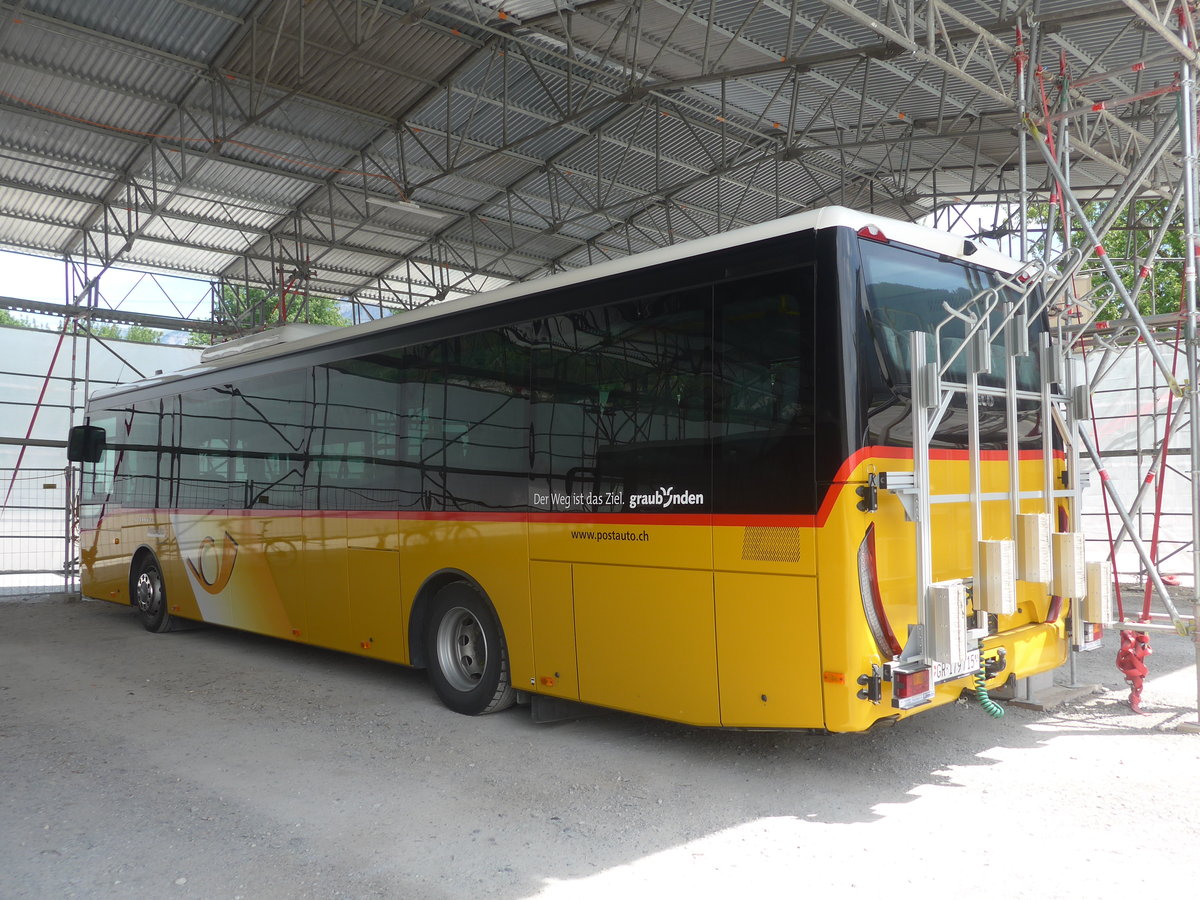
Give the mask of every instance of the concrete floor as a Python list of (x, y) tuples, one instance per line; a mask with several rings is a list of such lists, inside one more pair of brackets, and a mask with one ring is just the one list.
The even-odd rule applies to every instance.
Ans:
[(1195, 896), (1191, 877), (1200, 830), (1200, 735), (1177, 733), (1178, 723), (1196, 720), (1194, 648), (1178, 636), (1155, 638), (1145, 716), (1131, 715), (1113, 660), (1115, 644), (1082, 659), (1080, 677), (1111, 689), (1069, 709), (1048, 714), (1014, 708), (994, 722), (972, 702), (936, 710), (888, 731), (854, 737), (706, 731), (617, 714), (550, 726), (534, 726), (523, 709), (471, 720), (438, 705), (423, 673), (219, 629), (150, 636), (127, 607), (46, 597), (0, 601), (0, 898), (111, 898), (492, 897), (506, 898), (837, 897), (869, 892), (945, 897)]

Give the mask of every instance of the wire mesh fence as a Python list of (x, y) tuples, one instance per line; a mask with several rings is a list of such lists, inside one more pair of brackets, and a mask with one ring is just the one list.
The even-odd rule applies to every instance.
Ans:
[(72, 514), (74, 493), (71, 467), (57, 469), (0, 468), (0, 596), (60, 591), (71, 588), (75, 575)]

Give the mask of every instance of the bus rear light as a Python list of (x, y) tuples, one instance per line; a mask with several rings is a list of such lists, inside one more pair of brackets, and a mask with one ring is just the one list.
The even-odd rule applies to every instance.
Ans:
[(869, 224), (860, 228), (857, 232), (858, 236), (867, 239), (883, 243), (890, 243), (890, 241), (876, 225)]
[(857, 564), (860, 594), (865, 617), (873, 638), (881, 655), (888, 659), (898, 656), (902, 649), (891, 626), (884, 608), (879, 588), (875, 546), (874, 523), (870, 523), (857, 552)]
[(934, 684), (929, 666), (920, 666), (892, 667), (891, 672), (893, 706), (900, 709), (909, 709), (930, 702), (934, 696)]

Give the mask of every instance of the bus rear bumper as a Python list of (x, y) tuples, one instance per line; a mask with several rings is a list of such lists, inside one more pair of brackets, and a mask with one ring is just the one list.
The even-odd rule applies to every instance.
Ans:
[[(986, 669), (992, 673), (985, 683), (989, 690), (996, 689), (1013, 679), (1023, 679), (1056, 669), (1066, 662), (1068, 650), (1065, 620), (1053, 623), (1033, 623), (990, 635), (984, 640), (982, 656), (985, 664), (995, 661), (1003, 650), (1004, 664), (991, 666)], [(975, 675), (968, 675), (938, 684), (932, 706), (955, 701), (964, 690), (973, 690), (975, 686)], [(931, 708), (928, 704), (912, 711)]]
[(984, 642), (984, 658), (994, 657), (1002, 647), (1006, 653), (1007, 665), (1003, 672), (997, 672), (988, 682), (989, 687), (1004, 682), (1011, 676), (1020, 679), (1058, 668), (1066, 662), (1068, 650), (1065, 619), (1054, 623), (1038, 623), (1022, 626), (989, 636)]

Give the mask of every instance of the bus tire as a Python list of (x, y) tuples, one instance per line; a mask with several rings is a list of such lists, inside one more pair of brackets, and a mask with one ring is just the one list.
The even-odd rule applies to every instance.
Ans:
[(167, 602), (166, 591), (158, 561), (153, 555), (147, 554), (139, 562), (131, 579), (133, 603), (137, 608), (143, 626), (152, 633), (163, 633), (173, 630), (176, 620), (171, 616)]
[(516, 697), (511, 681), (507, 650), (499, 620), (487, 599), (472, 585), (461, 580), (442, 587), (433, 598), (426, 631), (426, 657), (431, 680), (436, 693), (446, 707), (463, 715), (479, 715), (499, 711), (512, 705)]

